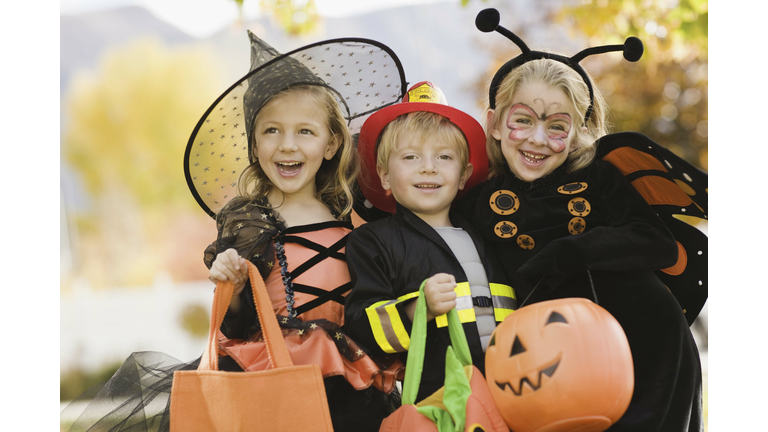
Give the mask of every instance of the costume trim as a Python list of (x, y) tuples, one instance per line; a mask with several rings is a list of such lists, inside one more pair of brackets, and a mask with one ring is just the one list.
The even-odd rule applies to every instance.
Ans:
[(368, 317), (375, 339), (381, 349), (387, 353), (406, 352), (410, 345), (410, 337), (402, 321), (397, 305), (414, 298), (418, 297), (419, 293), (418, 291), (401, 296), (394, 300), (386, 300), (375, 303), (366, 309), (366, 313)]
[[(498, 322), (500, 322), (517, 308), (517, 304), (515, 292), (511, 286), (495, 283), (490, 283), (492, 305), (494, 308), (494, 319)], [(454, 289), (457, 295), (456, 304), (456, 311), (457, 310), (461, 323), (476, 322), (476, 315), (469, 282), (460, 282)], [(436, 324), (438, 328), (447, 327), (447, 315), (443, 314), (435, 318)]]

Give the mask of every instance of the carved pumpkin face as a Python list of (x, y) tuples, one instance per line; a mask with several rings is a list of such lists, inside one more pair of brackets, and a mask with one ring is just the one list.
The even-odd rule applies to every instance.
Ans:
[(596, 432), (605, 430), (622, 416), (629, 404), (634, 387), (633, 364), (627, 339), (619, 323), (603, 308), (588, 300), (579, 298), (568, 298), (532, 304), (521, 308), (510, 315), (495, 329), (486, 352), (486, 379), (495, 403), (510, 429), (516, 432), (535, 431), (565, 431)]

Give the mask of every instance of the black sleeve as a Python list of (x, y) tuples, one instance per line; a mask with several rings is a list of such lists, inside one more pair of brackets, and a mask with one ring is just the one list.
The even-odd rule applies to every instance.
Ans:
[(241, 304), (240, 309), (237, 314), (228, 309), (221, 326), (220, 329), (225, 336), (230, 339), (246, 339), (259, 330), (258, 316), (256, 310), (251, 287), (250, 281), (246, 281), (245, 287), (240, 294)]
[[(371, 356), (389, 354), (385, 343), (384, 347), (377, 341), (373, 327), (382, 332), (391, 330), (371, 322), (367, 309), (378, 302), (396, 300), (401, 291), (400, 287), (394, 286), (397, 276), (397, 270), (388, 249), (380, 235), (369, 229), (366, 224), (352, 231), (348, 238), (346, 248), (346, 257), (352, 284), (351, 292), (346, 296), (345, 313), (345, 326), (347, 335), (364, 346)], [(413, 299), (399, 302), (395, 305), (401, 324), (393, 323), (397, 330), (404, 331), (410, 336), (412, 324), (403, 307)], [(402, 352), (405, 350), (395, 349), (394, 352)], [(395, 343), (389, 347), (397, 347)]]
[(588, 270), (620, 271), (631, 270), (654, 270), (668, 267), (675, 264), (678, 252), (677, 243), (667, 227), (655, 212), (623, 175), (611, 165), (597, 160), (598, 186), (602, 192), (601, 205), (607, 208), (612, 222), (611, 226), (599, 226), (581, 234), (561, 238), (551, 242), (540, 252), (521, 266), (518, 273), (529, 281), (544, 275), (565, 275)]

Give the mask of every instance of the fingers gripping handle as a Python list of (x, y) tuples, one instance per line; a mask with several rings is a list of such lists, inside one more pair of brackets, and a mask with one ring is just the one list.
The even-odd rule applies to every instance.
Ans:
[[(258, 317), (264, 337), (270, 362), (273, 368), (287, 367), (293, 365), (289, 352), (285, 344), (282, 333), (276, 318), (269, 295), (257, 268), (251, 262), (247, 262), (250, 281)], [(235, 285), (228, 281), (218, 283), (214, 293), (208, 339), (208, 343), (202, 357), (199, 370), (218, 370), (218, 332), (231, 301)]]

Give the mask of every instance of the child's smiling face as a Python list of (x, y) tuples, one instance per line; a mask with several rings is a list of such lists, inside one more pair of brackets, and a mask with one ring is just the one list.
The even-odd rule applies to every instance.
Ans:
[(499, 121), (490, 131), (493, 137), (500, 141), (502, 152), (510, 169), (519, 179), (530, 182), (548, 175), (565, 162), (571, 150), (571, 144), (575, 132), (573, 123), (576, 113), (570, 101), (562, 90), (550, 87), (541, 82), (536, 81), (524, 84), (514, 93), (512, 105), (508, 112), (499, 114)]
[(337, 140), (333, 139), (328, 127), (328, 117), (323, 109), (307, 95), (300, 93), (293, 93), (277, 97), (266, 104), (258, 114), (254, 129), (258, 162), (273, 185), (287, 196), (294, 195), (312, 198), (316, 195), (315, 177), (324, 159), (331, 160), (339, 147)]
[(386, 168), (379, 168), (379, 174), (384, 190), (391, 190), (396, 201), (432, 226), (451, 226), (448, 215), (451, 205), (459, 190), (463, 188), (472, 171), (472, 165), (468, 163), (464, 171), (457, 149), (434, 138), (429, 138), (422, 142), (413, 136), (398, 143), (397, 149), (390, 154)]

